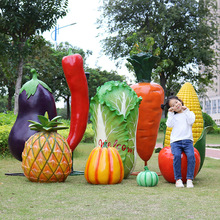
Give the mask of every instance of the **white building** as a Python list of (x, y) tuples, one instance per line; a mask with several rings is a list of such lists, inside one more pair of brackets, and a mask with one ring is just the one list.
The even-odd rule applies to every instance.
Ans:
[[(219, 76), (220, 68), (220, 60), (218, 60), (218, 63), (215, 69), (216, 69), (216, 73), (217, 77), (218, 78), (214, 79), (214, 84), (212, 90), (211, 88), (209, 89), (208, 90), (206, 94), (207, 97), (201, 100), (201, 104), (203, 111), (210, 115), (219, 127), (220, 125), (220, 74)], [(216, 48), (220, 48), (220, 29), (219, 31), (219, 37), (214, 47)], [(220, 0), (218, 0), (218, 12), (220, 16)], [(219, 23), (220, 25), (220, 21), (218, 21)]]
[(203, 111), (204, 112), (205, 112), (211, 116), (214, 121), (215, 121), (218, 126), (220, 126), (220, 76), (218, 76), (218, 77), (215, 81), (215, 88), (213, 89), (209, 89), (206, 95), (208, 96), (202, 100), (201, 99), (201, 103), (200, 101)]

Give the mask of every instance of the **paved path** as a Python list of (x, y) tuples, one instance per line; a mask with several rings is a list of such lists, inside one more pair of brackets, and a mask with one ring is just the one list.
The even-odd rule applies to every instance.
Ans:
[(215, 159), (220, 159), (220, 148), (212, 148), (206, 147), (206, 157), (209, 157)]
[[(220, 145), (208, 145), (206, 148), (206, 155), (204, 156), (215, 159), (219, 159), (220, 161), (220, 148), (210, 148), (211, 146), (215, 147)], [(160, 148), (158, 147), (162, 148), (164, 146), (161, 144), (156, 144), (156, 147), (154, 148)]]

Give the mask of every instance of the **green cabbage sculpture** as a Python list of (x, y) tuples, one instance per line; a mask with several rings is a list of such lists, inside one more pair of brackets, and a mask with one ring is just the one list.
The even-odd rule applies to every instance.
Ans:
[(136, 133), (138, 117), (138, 109), (142, 98), (137, 96), (133, 89), (129, 87), (126, 83), (117, 81), (109, 81), (111, 82), (106, 82), (103, 86), (99, 87), (96, 94), (91, 100), (90, 107), (91, 119), (95, 133), (94, 142), (96, 146), (103, 146), (104, 142), (107, 141), (108, 145), (112, 147), (116, 147), (122, 159), (124, 167), (124, 177), (127, 178), (132, 171), (134, 167), (136, 160)]

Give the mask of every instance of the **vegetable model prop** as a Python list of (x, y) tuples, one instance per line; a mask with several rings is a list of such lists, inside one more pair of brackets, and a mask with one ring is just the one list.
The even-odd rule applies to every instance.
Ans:
[(137, 95), (142, 97), (142, 101), (139, 108), (139, 116), (137, 130), (137, 151), (141, 159), (145, 161), (145, 166), (152, 155), (156, 144), (157, 136), (161, 118), (162, 114), (161, 104), (164, 102), (164, 91), (162, 87), (158, 84), (151, 82), (151, 77), (152, 69), (159, 57), (153, 56), (149, 53), (138, 53), (140, 54), (132, 55), (128, 60), (133, 66), (139, 83), (131, 86), (137, 94)]
[(157, 185), (159, 180), (157, 173), (149, 170), (147, 166), (144, 167), (145, 171), (143, 171), (138, 174), (136, 179), (139, 186), (141, 186), (152, 187)]
[[(159, 162), (159, 168), (163, 176), (168, 182), (173, 183), (175, 182), (173, 166), (173, 155), (171, 151), (171, 147), (169, 146), (165, 147), (159, 152), (158, 160)], [(185, 154), (186, 153), (182, 153), (181, 158), (181, 168), (182, 180), (185, 184), (186, 181), (187, 169), (187, 158)], [(194, 150), (196, 162), (195, 161), (194, 179), (198, 173), (200, 165), (200, 155), (197, 149), (195, 147)]]
[(115, 147), (118, 151), (121, 157), (124, 167), (124, 177), (127, 178), (131, 172), (134, 166), (136, 155), (136, 131), (138, 116), (138, 110), (139, 104), (141, 100), (131, 88), (125, 83), (120, 82), (116, 81), (111, 81), (106, 83), (97, 89), (97, 93), (91, 100), (90, 106), (91, 118), (95, 134), (94, 140), (95, 146), (100, 146), (101, 148), (106, 140), (107, 146), (111, 147)]
[[(178, 93), (177, 96), (182, 100), (184, 104), (189, 110), (194, 112), (196, 118), (194, 123), (192, 127), (192, 130), (194, 142), (194, 146), (199, 152), (201, 158), (200, 169), (198, 170), (201, 170), (205, 157), (205, 149), (206, 143), (205, 138), (206, 140), (206, 134), (209, 129), (207, 128), (204, 129), (204, 126), (202, 112), (199, 101), (198, 97), (191, 83), (187, 82), (181, 87), (181, 88)], [(165, 138), (164, 142), (164, 146), (169, 146), (170, 144), (170, 137), (172, 129), (172, 128), (167, 127), (166, 130)]]
[(16, 121), (12, 128), (10, 132), (8, 141), (10, 150), (13, 156), (17, 159), (21, 161), (22, 159), (22, 152), (24, 148), (26, 140), (32, 135), (37, 131), (30, 130), (29, 126), (30, 122), (28, 120), (38, 121), (38, 115), (44, 115), (47, 111), (50, 119), (51, 119), (57, 115), (55, 103), (54, 99), (52, 95), (51, 90), (45, 83), (37, 79), (37, 73), (33, 68), (32, 70), (33, 78), (22, 86), (19, 96), (19, 109)]
[(33, 182), (63, 182), (71, 172), (72, 162), (72, 153), (66, 140), (59, 134), (55, 131), (62, 129), (66, 129), (68, 127), (58, 126), (63, 123), (56, 121), (60, 116), (55, 117), (50, 121), (46, 115), (44, 116), (38, 115), (40, 123), (31, 121), (30, 128), (39, 132), (33, 135), (26, 141), (24, 150), (22, 154), (22, 168), (26, 177)]
[(114, 184), (119, 183), (123, 180), (124, 176), (124, 170), (122, 161), (120, 156), (116, 148), (107, 146), (107, 142), (105, 142), (103, 146), (104, 147), (99, 146), (94, 148), (90, 154), (86, 164), (84, 175), (88, 183), (95, 184)]
[(71, 114), (70, 131), (68, 136), (67, 141), (72, 151), (75, 149), (81, 140), (85, 131), (87, 124), (89, 108), (89, 102), (88, 89), (87, 80), (84, 72), (83, 65), (83, 60), (80, 54), (71, 54), (70, 55), (63, 57), (62, 62), (63, 69), (66, 79), (69, 88), (71, 93)]

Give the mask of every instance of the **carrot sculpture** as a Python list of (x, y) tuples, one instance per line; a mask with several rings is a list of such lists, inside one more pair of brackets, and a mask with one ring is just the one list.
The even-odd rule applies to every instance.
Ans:
[(155, 147), (161, 118), (162, 114), (161, 104), (163, 104), (164, 100), (164, 91), (162, 87), (158, 84), (151, 82), (151, 75), (153, 67), (158, 59), (158, 57), (153, 55), (149, 53), (141, 53), (130, 56), (132, 57), (127, 59), (133, 66), (139, 83), (131, 86), (137, 94), (137, 95), (142, 97), (142, 101), (139, 108), (139, 116), (137, 128), (136, 143), (138, 155), (139, 155), (141, 159), (145, 161), (145, 165), (147, 165), (147, 161), (151, 158), (153, 151)]

